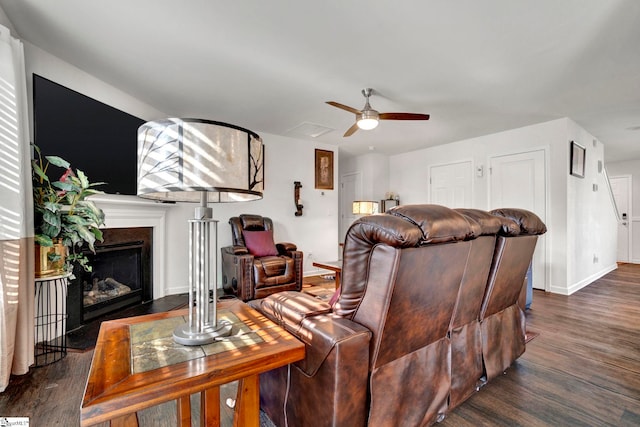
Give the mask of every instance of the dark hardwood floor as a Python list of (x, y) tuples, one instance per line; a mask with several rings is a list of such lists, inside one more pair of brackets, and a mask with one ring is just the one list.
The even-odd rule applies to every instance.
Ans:
[[(494, 380), (447, 416), (441, 426), (640, 426), (640, 265), (626, 264), (571, 296), (565, 296), (535, 291), (532, 309), (527, 312), (528, 329), (541, 334), (527, 344), (527, 351), (503, 376)], [(79, 424), (79, 409), (92, 353), (88, 351), (83, 353), (70, 352), (65, 359), (43, 368), (34, 368), (26, 375), (12, 378), (9, 388), (0, 395), (0, 416), (29, 416), (32, 426), (74, 426)], [(175, 426), (175, 404), (169, 403), (140, 412), (140, 426)], [(223, 426), (231, 425), (231, 411), (223, 406)], [(233, 384), (222, 389), (222, 401), (233, 394)], [(320, 279), (313, 284), (331, 286), (331, 282)]]
[(528, 344), (526, 351), (504, 375), (491, 382), (448, 416), (440, 426), (640, 426), (640, 265), (623, 264), (616, 270), (570, 296), (565, 296), (535, 291), (532, 308), (527, 313), (527, 328), (541, 334)]

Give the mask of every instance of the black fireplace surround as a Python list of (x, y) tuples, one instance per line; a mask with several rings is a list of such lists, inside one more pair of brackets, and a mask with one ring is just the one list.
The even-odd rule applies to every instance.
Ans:
[(67, 330), (71, 331), (80, 327), (86, 323), (126, 307), (152, 301), (153, 297), (152, 258), (152, 249), (153, 227), (137, 227), (133, 228), (109, 228), (103, 230), (104, 241), (95, 245), (96, 254), (86, 251), (93, 272), (85, 272), (80, 266), (74, 269), (75, 279), (69, 281), (67, 300)]

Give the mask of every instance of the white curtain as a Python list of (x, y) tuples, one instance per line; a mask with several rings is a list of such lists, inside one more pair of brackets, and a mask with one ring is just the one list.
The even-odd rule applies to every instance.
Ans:
[(5, 390), (11, 374), (26, 374), (34, 361), (34, 296), (33, 221), (29, 134), (26, 87), (26, 77), (23, 45), (19, 40), (12, 38), (8, 29), (0, 25), (0, 392)]

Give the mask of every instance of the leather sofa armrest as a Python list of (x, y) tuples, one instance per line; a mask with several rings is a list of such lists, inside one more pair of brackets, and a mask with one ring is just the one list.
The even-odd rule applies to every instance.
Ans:
[(293, 253), (297, 251), (297, 247), (295, 244), (287, 242), (283, 242), (279, 243), (276, 243), (276, 247), (279, 254), (279, 255), (283, 255), (291, 257), (293, 257), (292, 253)]
[[(249, 302), (252, 306), (283, 327), (289, 332), (306, 344), (306, 355), (304, 360), (294, 363), (309, 376), (314, 376), (334, 348), (350, 340), (360, 343), (361, 349), (367, 356), (364, 360), (368, 361), (369, 347), (371, 332), (363, 326), (350, 320), (335, 316), (331, 312), (330, 305), (308, 294), (290, 291), (272, 295), (262, 300)], [(364, 369), (368, 372), (368, 363), (362, 363)]]
[[(306, 344), (306, 357), (301, 361), (294, 363), (309, 376), (314, 376), (321, 367), (325, 360), (336, 347), (343, 346), (349, 342), (360, 343), (353, 346), (358, 348), (358, 355), (348, 364), (352, 366), (357, 364), (366, 378), (369, 367), (369, 344), (372, 334), (367, 328), (348, 319), (329, 314), (320, 315), (303, 319), (300, 330), (293, 334)], [(349, 357), (349, 355), (343, 354), (336, 357)]]
[(236, 255), (245, 255), (249, 254), (249, 253), (248, 249), (244, 246), (239, 246), (235, 245), (237, 246), (229, 246), (221, 248), (221, 250), (223, 254)]
[(294, 291), (284, 291), (269, 296), (261, 300), (251, 304), (268, 317), (290, 331), (294, 332), (299, 330), (302, 326), (302, 322), (305, 318), (328, 313), (332, 310), (330, 305), (308, 294)]
[(254, 282), (252, 273), (252, 269), (254, 258), (244, 246), (236, 246), (221, 247), (222, 275), (222, 286), (226, 294), (231, 294), (236, 296), (245, 301), (254, 298)]

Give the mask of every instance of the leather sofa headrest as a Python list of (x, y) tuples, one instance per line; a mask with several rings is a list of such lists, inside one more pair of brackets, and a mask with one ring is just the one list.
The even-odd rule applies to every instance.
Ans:
[(418, 246), (422, 239), (423, 233), (416, 224), (407, 221), (402, 218), (384, 214), (361, 217), (353, 223), (348, 233), (354, 240), (359, 241), (369, 250), (374, 245), (378, 243), (383, 243), (393, 247), (399, 247), (401, 248)]
[(457, 208), (456, 211), (478, 223), (480, 227), (480, 235), (491, 235), (498, 234), (510, 236), (518, 235), (520, 232), (520, 227), (516, 222), (509, 218), (501, 216), (493, 215), (488, 212), (479, 209)]
[(524, 209), (510, 208), (504, 208), (500, 209), (490, 210), (490, 214), (510, 219), (518, 225), (519, 230), (519, 234), (538, 235), (544, 234), (547, 230), (546, 226), (537, 215), (530, 211)]
[(386, 213), (361, 217), (353, 223), (347, 232), (343, 254), (342, 292), (338, 301), (334, 307), (334, 313), (342, 317), (350, 318), (355, 314), (369, 283), (368, 264), (374, 250), (391, 252), (406, 248), (415, 248), (423, 245), (461, 241), (474, 235), (472, 227), (465, 217), (449, 208), (435, 205), (406, 205), (393, 208)]
[(402, 218), (420, 228), (423, 234), (421, 244), (450, 242), (455, 241), (466, 240), (475, 236), (478, 231), (477, 226), (473, 225), (461, 214), (449, 208), (439, 205), (424, 204), (420, 205), (403, 205), (395, 207), (389, 210), (387, 214)]

